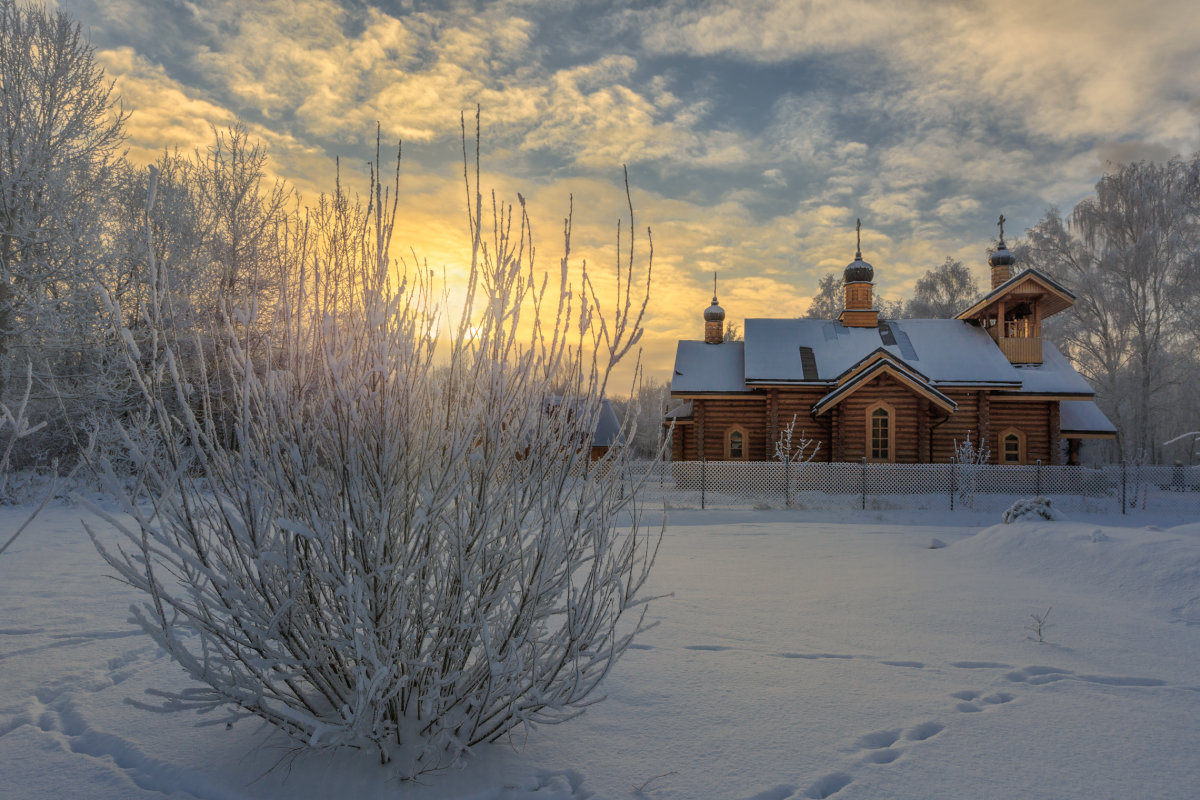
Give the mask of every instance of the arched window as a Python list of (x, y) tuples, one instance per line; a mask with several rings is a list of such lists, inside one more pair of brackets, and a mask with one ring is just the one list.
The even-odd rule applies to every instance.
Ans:
[(725, 458), (728, 460), (745, 460), (748, 458), (747, 451), (747, 434), (746, 429), (739, 425), (735, 425), (728, 429), (725, 436)]
[(1026, 464), (1025, 434), (1014, 428), (1009, 428), (999, 433), (999, 459), (1001, 464)]
[(872, 461), (891, 462), (895, 461), (895, 416), (894, 409), (887, 403), (879, 402), (869, 406), (866, 413), (867, 453), (867, 460)]

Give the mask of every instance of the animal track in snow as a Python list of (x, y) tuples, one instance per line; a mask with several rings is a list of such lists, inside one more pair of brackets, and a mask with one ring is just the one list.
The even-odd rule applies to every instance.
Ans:
[(996, 693), (984, 696), (982, 692), (971, 690), (953, 692), (950, 697), (963, 701), (957, 704), (956, 709), (961, 712), (970, 713), (983, 711), (988, 706), (994, 706), (1010, 702), (1014, 699), (1012, 695), (1005, 693)]
[(1031, 685), (1042, 685), (1064, 680), (1070, 680), (1101, 685), (1124, 687), (1159, 687), (1167, 685), (1165, 681), (1153, 678), (1078, 674), (1069, 670), (1044, 666), (1030, 666), (1007, 673), (1005, 679), (1014, 683), (1025, 683)]
[(592, 797), (592, 793), (582, 789), (584, 777), (578, 772), (570, 769), (558, 771), (539, 771), (536, 776), (537, 784), (533, 789), (534, 793), (548, 790), (556, 796), (560, 796), (563, 791), (569, 792), (567, 796), (581, 800)]
[(794, 796), (797, 786), (782, 784), (758, 793), (746, 800), (786, 800)]
[(855, 658), (854, 655), (823, 653), (806, 653), (782, 652), (775, 655), (782, 658), (811, 660), (828, 659), (839, 659), (846, 660)]
[(720, 652), (735, 649), (729, 646), (715, 645), (693, 645), (691, 646), (685, 646), (684, 649), (688, 650), (697, 651)]
[(882, 764), (888, 764), (897, 760), (903, 753), (903, 751), (891, 748), (883, 748), (885, 749), (876, 750), (869, 752), (863, 759), (863, 763)]
[(912, 741), (925, 741), (932, 738), (943, 731), (946, 726), (942, 723), (930, 721), (918, 724), (909, 729), (905, 734), (906, 739)]
[(812, 800), (821, 800), (832, 797), (852, 782), (851, 776), (844, 772), (835, 772), (819, 779), (808, 788), (803, 796)]
[(884, 660), (879, 663), (890, 666), (914, 668), (920, 669), (925, 667), (924, 662), (912, 661), (902, 661)]
[(863, 749), (878, 749), (887, 748), (899, 740), (901, 733), (901, 729), (879, 731), (867, 734), (859, 738), (857, 746)]
[(978, 661), (962, 661), (958, 662), (951, 662), (949, 666), (962, 669), (1013, 669), (1012, 665), (998, 662)]

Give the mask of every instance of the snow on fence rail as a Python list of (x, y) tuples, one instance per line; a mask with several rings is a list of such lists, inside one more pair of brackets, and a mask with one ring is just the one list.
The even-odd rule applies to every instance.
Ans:
[(951, 509), (1004, 510), (1018, 497), (1049, 496), (1057, 507), (1100, 513), (1150, 511), (1200, 514), (1200, 467), (1125, 465), (1096, 467), (1040, 465), (892, 464), (841, 462), (784, 463), (780, 462), (687, 461), (661, 464), (646, 488), (662, 493), (667, 502), (698, 503), (702, 508), (764, 504), (803, 508), (922, 509)]

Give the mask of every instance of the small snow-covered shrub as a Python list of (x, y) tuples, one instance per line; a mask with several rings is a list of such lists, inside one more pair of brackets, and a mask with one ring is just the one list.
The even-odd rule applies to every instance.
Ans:
[(989, 463), (991, 456), (990, 448), (982, 441), (976, 443), (972, 442), (970, 431), (963, 442), (954, 441), (954, 462), (958, 475), (958, 495), (960, 500), (967, 508), (974, 508), (976, 494), (981, 470)]
[(1044, 497), (1022, 498), (1002, 513), (1002, 521), (1006, 524), (1023, 520), (1054, 520), (1061, 519), (1062, 515), (1057, 510), (1052, 508), (1050, 500)]
[[(339, 191), (314, 213), (315, 240), (296, 245), (310, 281), (282, 298), (271, 348), (248, 347), (234, 313), (219, 338), (221, 381), (183, 374), (163, 315), (145, 318), (151, 336), (127, 358), (166, 452), (136, 454), (142, 481), (123, 495), (133, 525), (112, 518), (126, 536), (118, 550), (92, 538), (121, 579), (147, 595), (133, 616), (203, 687), (167, 696), (166, 709), (231, 709), (233, 716), (256, 716), (308, 746), (369, 748), (404, 777), (449, 765), (477, 743), (495, 741), (518, 725), (564, 721), (582, 712), (605, 675), (645, 625), (643, 589), (663, 531), (642, 526), (641, 486), (659, 468), (653, 461), (636, 467), (620, 441), (596, 461), (590, 451), (612, 369), (638, 340), (645, 298), (630, 292), (637, 278), (632, 238), (618, 237), (621, 266), (615, 312), (604, 318), (589, 276), (571, 289), (569, 217), (559, 274), (551, 289), (533, 273), (529, 223), (523, 209), (493, 203), (494, 230), (483, 236), (483, 200), (476, 190), (470, 209), (471, 265), (466, 304), (456, 324), (447, 324), (423, 266), (411, 268), (394, 288), (387, 251), (395, 205), (375, 182), (366, 210)], [(225, 386), (220, 406), (232, 437), (217, 428), (209, 386)], [(165, 315), (161, 294), (149, 307)]]

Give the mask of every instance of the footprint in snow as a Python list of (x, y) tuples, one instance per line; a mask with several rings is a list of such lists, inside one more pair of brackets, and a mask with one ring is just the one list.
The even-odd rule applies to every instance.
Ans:
[(910, 741), (925, 741), (930, 739), (942, 732), (946, 726), (938, 722), (929, 721), (914, 726), (905, 733), (905, 738)]
[(714, 645), (694, 645), (690, 646), (685, 646), (684, 649), (695, 651), (699, 651), (718, 652), (730, 650), (734, 648), (728, 646)]
[(836, 772), (819, 779), (808, 788), (803, 796), (812, 800), (823, 800), (834, 796), (853, 781), (851, 776), (844, 772)]
[(790, 659), (816, 660), (823, 659), (837, 659), (846, 660), (856, 658), (852, 655), (824, 653), (805, 653), (783, 652), (776, 654), (778, 657)]
[(1101, 685), (1121, 687), (1158, 687), (1165, 686), (1166, 682), (1160, 679), (1131, 676), (1113, 676), (1078, 674), (1064, 669), (1042, 666), (1032, 666), (1006, 673), (1005, 678), (1011, 682), (1035, 685), (1042, 685), (1063, 680), (1070, 680)]
[(758, 793), (745, 800), (787, 800), (793, 797), (797, 787), (793, 785), (782, 784)]
[(969, 713), (984, 711), (987, 707), (995, 706), (1007, 703), (1014, 699), (1012, 695), (1005, 693), (994, 693), (986, 696), (981, 692), (970, 690), (964, 690), (952, 693), (951, 697), (963, 701), (956, 705), (957, 711)]
[(951, 662), (949, 666), (962, 669), (1013, 669), (1012, 665), (998, 662), (982, 661), (962, 661), (958, 662)]

